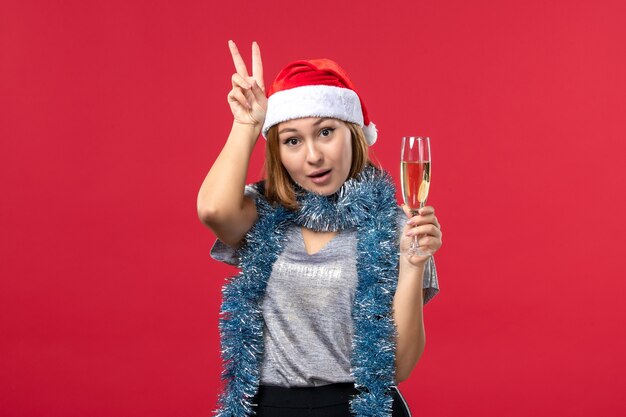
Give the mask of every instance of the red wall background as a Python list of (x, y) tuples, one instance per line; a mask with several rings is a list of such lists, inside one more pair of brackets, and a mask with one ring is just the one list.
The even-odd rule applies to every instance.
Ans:
[[(337, 60), (350, 73), (379, 129), (379, 141), (371, 150), (399, 182), (400, 136), (427, 133), (433, 142), (433, 179), (430, 200), (443, 227), (443, 246), (436, 256), (442, 292), (424, 308), (428, 345), (410, 379), (400, 385), (416, 416), (625, 416), (623, 398), (625, 366), (625, 210), (626, 66), (624, 18), (626, 7), (623, 1), (486, 1), (434, 0), (385, 2), (238, 2), (184, 1), (47, 2), (4, 0), (0, 5), (0, 277), (0, 413), (4, 416), (208, 416), (216, 404), (221, 364), (217, 328), (221, 285), (236, 270), (208, 258), (214, 236), (196, 218), (197, 190), (228, 136), (232, 120), (226, 99), (234, 69), (226, 41), (235, 40), (250, 67), (252, 40), (260, 42), (267, 86), (282, 66), (293, 59), (327, 57)], [(264, 142), (260, 138), (249, 173), (250, 181), (259, 180)]]

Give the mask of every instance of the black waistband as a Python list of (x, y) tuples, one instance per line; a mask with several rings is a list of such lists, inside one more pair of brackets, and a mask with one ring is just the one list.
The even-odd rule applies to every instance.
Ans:
[(285, 387), (268, 385), (260, 385), (257, 393), (252, 402), (254, 405), (260, 403), (265, 406), (288, 407), (295, 407), (302, 408), (327, 406), (346, 403), (350, 400), (351, 396), (355, 395), (359, 393), (352, 382), (346, 383), (336, 383), (314, 387), (293, 387), (289, 388)]

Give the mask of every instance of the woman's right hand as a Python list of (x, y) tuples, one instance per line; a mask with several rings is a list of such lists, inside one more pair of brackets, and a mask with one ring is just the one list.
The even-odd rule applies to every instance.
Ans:
[(267, 98), (265, 94), (265, 89), (263, 77), (263, 70), (260, 51), (258, 44), (253, 41), (252, 50), (252, 67), (253, 71), (252, 76), (248, 75), (246, 66), (234, 42), (229, 40), (229, 46), (235, 67), (236, 71), (232, 76), (232, 89), (228, 95), (228, 102), (234, 117), (235, 122), (262, 128), (265, 119), (267, 107)]

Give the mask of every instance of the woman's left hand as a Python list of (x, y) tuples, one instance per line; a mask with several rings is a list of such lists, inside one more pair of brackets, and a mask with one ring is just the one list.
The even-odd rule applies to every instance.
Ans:
[[(400, 251), (404, 254), (410, 248), (414, 235), (419, 235), (418, 240), (420, 248), (433, 254), (442, 246), (442, 234), (440, 225), (435, 215), (435, 209), (431, 206), (426, 206), (420, 209), (418, 215), (413, 216), (409, 208), (406, 204), (401, 207), (407, 216), (407, 220), (413, 224), (406, 224), (404, 228), (400, 242)], [(408, 257), (408, 261), (414, 266), (419, 267), (423, 267), (430, 256), (413, 255)]]

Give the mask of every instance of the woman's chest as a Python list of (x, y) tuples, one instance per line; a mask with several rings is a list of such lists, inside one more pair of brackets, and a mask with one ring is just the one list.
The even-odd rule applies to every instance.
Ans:
[(283, 250), (272, 267), (272, 272), (267, 284), (266, 297), (274, 302), (291, 304), (295, 308), (349, 308), (354, 298), (357, 281), (356, 258), (355, 254), (356, 244), (356, 230), (345, 230), (338, 233), (329, 240), (315, 253), (309, 254), (307, 250), (305, 240), (299, 227), (289, 228)]

